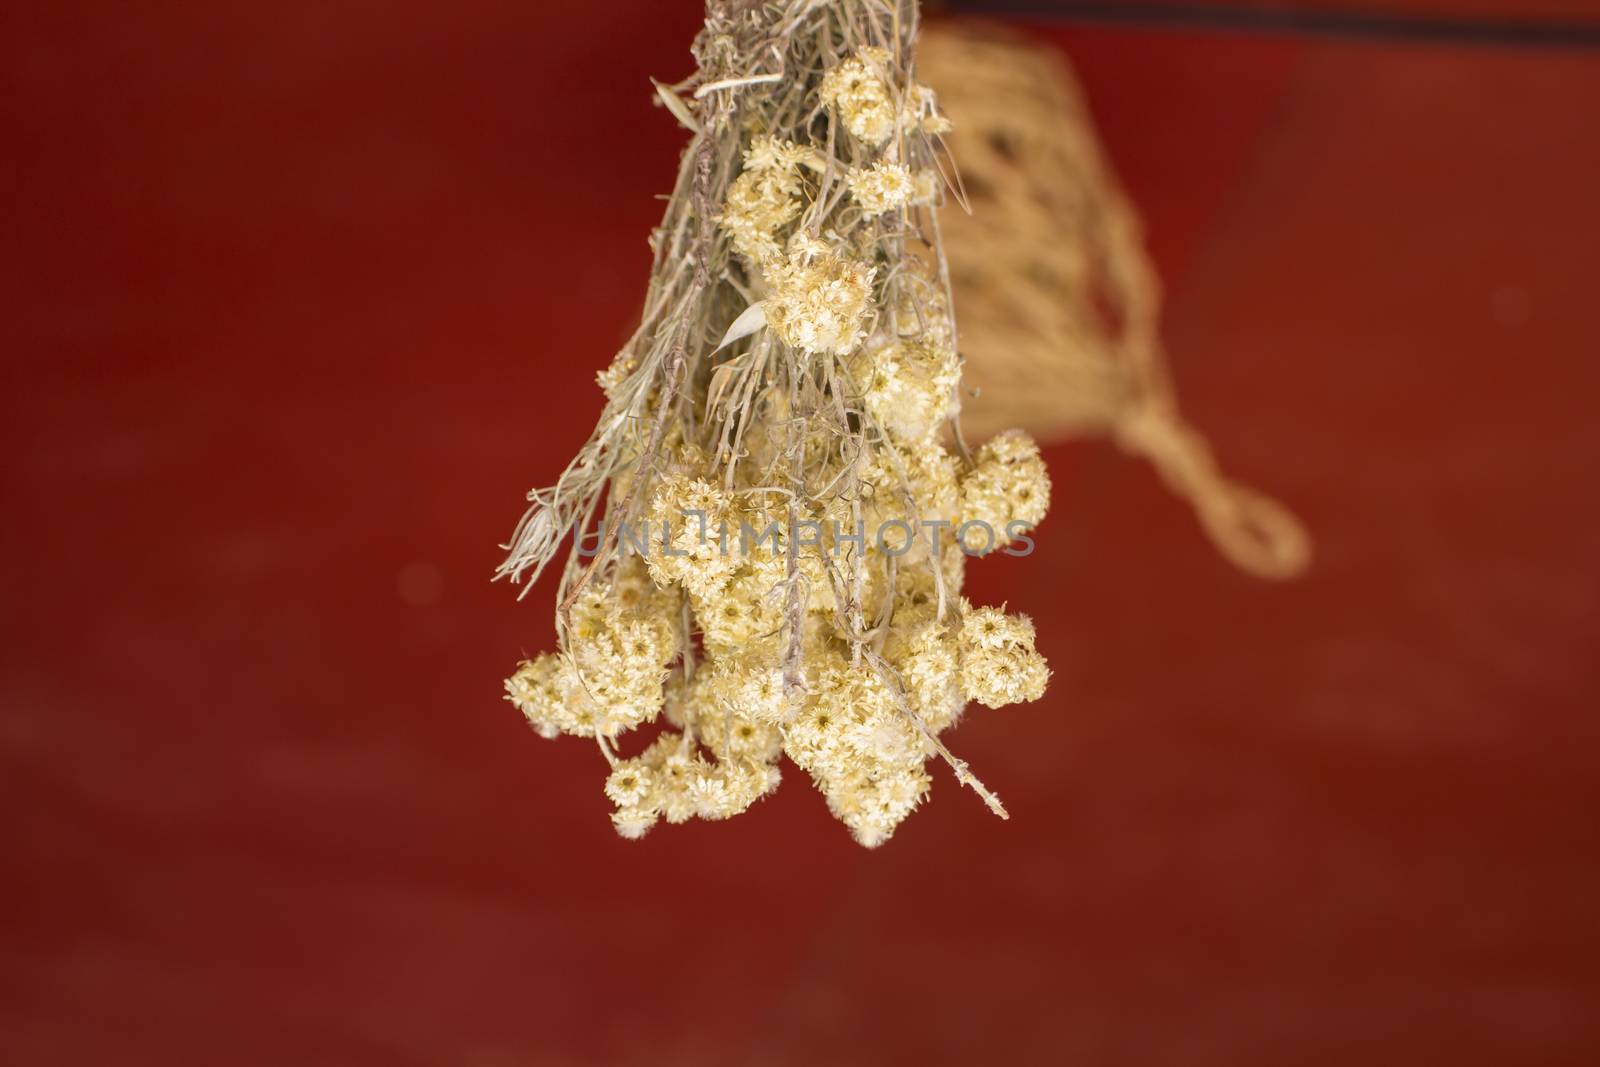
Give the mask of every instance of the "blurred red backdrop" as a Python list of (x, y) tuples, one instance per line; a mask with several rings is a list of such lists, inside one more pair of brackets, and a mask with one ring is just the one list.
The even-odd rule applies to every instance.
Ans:
[(6, 638), (0, 658), (0, 772), (6, 853), (0, 1057), (13, 1064), (1085, 1063), (1100, 1064), (1596, 1063), (1600, 1052), (1596, 741), (1600, 435), (1593, 285), (1600, 270), (1600, 64), (1593, 53), (1446, 48), (1096, 29), (1047, 31), (1076, 61), (1170, 289), (1167, 337), (1187, 407), (1237, 475), (1283, 496), (1314, 528), (1320, 554), (1306, 580), (1269, 587), (1230, 571), (1146, 468), (1092, 442), (1051, 450), (1057, 498), (1036, 556), (972, 567), (973, 596), (1034, 614), (1056, 678), (1044, 702), (970, 716), (952, 740), (1011, 806), (1003, 824), (940, 772), (933, 803), (878, 852), (858, 849), (796, 772), (774, 798), (732, 823), (659, 829), (636, 845), (611, 834), (593, 749), (534, 737), (497, 689), (517, 657), (550, 644), (550, 585), (521, 602), (486, 580), (528, 488), (554, 476), (598, 412), (592, 377), (631, 327), (681, 134), (651, 99), (646, 75), (682, 76), (700, 11), (692, 0), (565, 4), (340, 2), (11, 5), (0, 17), (6, 239), (1, 261)]

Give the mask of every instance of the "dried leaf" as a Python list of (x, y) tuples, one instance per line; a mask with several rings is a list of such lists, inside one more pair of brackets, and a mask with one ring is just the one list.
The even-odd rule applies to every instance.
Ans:
[(758, 301), (741, 313), (730, 326), (715, 351), (719, 351), (737, 341), (758, 331), (767, 325), (763, 302)]
[(677, 118), (680, 123), (692, 132), (697, 134), (701, 133), (701, 127), (695, 119), (689, 107), (681, 98), (665, 85), (651, 78), (660, 102)]

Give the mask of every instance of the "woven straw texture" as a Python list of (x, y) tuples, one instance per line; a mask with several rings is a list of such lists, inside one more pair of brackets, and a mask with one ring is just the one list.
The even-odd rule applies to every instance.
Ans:
[(1262, 577), (1290, 577), (1305, 569), (1310, 541), (1294, 516), (1270, 497), (1232, 482), (1221, 473), (1202, 435), (1181, 418), (1159, 337), (1159, 283), (1143, 247), (1140, 220), (1104, 156), (1080, 88), (1057, 51), (988, 25), (940, 24), (926, 31), (919, 49), (920, 76), (936, 90), (956, 129), (948, 138), (972, 212), (948, 209), (940, 215), (967, 365), (963, 423), (974, 438), (1019, 425), (1044, 441), (1108, 434), (1129, 452), (1148, 457), (1171, 488), (1191, 502), (1203, 527), (1227, 558)]

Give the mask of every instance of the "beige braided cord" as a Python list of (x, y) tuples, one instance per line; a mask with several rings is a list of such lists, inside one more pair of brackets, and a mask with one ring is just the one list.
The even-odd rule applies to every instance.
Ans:
[(941, 220), (961, 329), (967, 383), (978, 393), (963, 404), (963, 422), (976, 438), (1019, 424), (1044, 440), (1110, 434), (1126, 451), (1149, 458), (1169, 487), (1190, 502), (1207, 533), (1230, 562), (1263, 578), (1287, 578), (1300, 573), (1309, 561), (1311, 543), (1301, 523), (1276, 500), (1225, 478), (1203, 436), (1181, 417), (1159, 337), (1160, 285), (1144, 250), (1140, 221), (1100, 149), (1082, 94), (1058, 52), (989, 26), (947, 23), (928, 28), (919, 51), (919, 69), (956, 125), (948, 138), (973, 212), (946, 211)]

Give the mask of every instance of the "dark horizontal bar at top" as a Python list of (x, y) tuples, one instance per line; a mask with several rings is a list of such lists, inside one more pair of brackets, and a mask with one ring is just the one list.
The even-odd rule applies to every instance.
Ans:
[(1159, 28), (1212, 30), (1236, 32), (1304, 34), (1425, 43), (1560, 48), (1600, 48), (1600, 21), (1576, 21), (1440, 17), (1363, 10), (1303, 9), (1233, 5), (1187, 5), (1106, 0), (949, 0), (941, 6), (954, 13), (1016, 16), (1088, 23), (1106, 23)]

